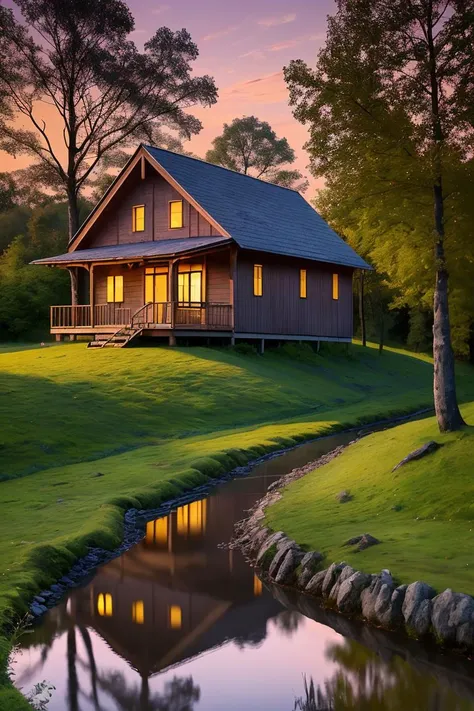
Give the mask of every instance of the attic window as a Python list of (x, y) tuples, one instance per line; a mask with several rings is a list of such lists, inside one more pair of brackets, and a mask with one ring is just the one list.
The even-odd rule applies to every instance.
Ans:
[(338, 300), (339, 298), (339, 276), (337, 273), (333, 274), (332, 285), (332, 296), (333, 300)]
[(145, 227), (145, 205), (136, 205), (138, 206), (133, 206), (132, 211), (132, 232), (139, 232), (144, 231)]
[(263, 269), (262, 265), (254, 264), (254, 296), (263, 296)]
[(177, 229), (183, 227), (183, 200), (177, 200), (169, 202), (169, 223), (170, 229)]

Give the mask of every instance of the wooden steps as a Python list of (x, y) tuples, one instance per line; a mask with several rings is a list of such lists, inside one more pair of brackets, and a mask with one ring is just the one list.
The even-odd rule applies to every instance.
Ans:
[(111, 336), (108, 334), (97, 334), (94, 339), (94, 340), (88, 343), (88, 348), (101, 348), (110, 347), (121, 348), (126, 346), (135, 338), (140, 335), (143, 330), (143, 327), (126, 326), (121, 328)]

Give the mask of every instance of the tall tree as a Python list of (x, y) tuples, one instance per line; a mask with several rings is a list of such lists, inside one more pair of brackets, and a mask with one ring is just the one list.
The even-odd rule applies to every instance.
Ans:
[(37, 178), (66, 194), (69, 207), (69, 238), (78, 230), (78, 195), (104, 157), (137, 141), (161, 143), (164, 130), (172, 129), (185, 138), (200, 131), (202, 123), (187, 110), (198, 103), (208, 106), (216, 102), (217, 91), (212, 77), (193, 76), (191, 64), (198, 56), (198, 49), (185, 29), (174, 32), (164, 27), (158, 29), (140, 53), (128, 36), (134, 27), (134, 21), (125, 0), (14, 0), (22, 13), (24, 24), (17, 24), (11, 12), (3, 10), (0, 16), (0, 41), (7, 52), (3, 60), (6, 69), (0, 77), (0, 94), (7, 97), (9, 110), (14, 113), (15, 123), (7, 117), (0, 121), (0, 133), (4, 148), (14, 154), (23, 153), (34, 158), (37, 168)]
[[(310, 126), (309, 148), (314, 173), (336, 181), (346, 172), (346, 186), (354, 193), (359, 192), (358, 171), (373, 175), (372, 189), (363, 196), (368, 204), (393, 191), (405, 192), (403, 200), (425, 203), (428, 195), (431, 205), (431, 228), (425, 225), (427, 238), (432, 248), (432, 267), (435, 275), (433, 305), (434, 401), (440, 431), (457, 430), (464, 424), (457, 404), (448, 302), (448, 260), (445, 212), (447, 196), (444, 186), (448, 157), (456, 153), (460, 159), (469, 160), (474, 134), (474, 95), (468, 89), (471, 83), (474, 0), (345, 0), (337, 0), (337, 14), (329, 19), (326, 46), (321, 50), (314, 72), (302, 61), (294, 61), (284, 70), (296, 117)], [(455, 238), (456, 224), (452, 223), (449, 236)], [(403, 224), (398, 231), (403, 239)]]
[(287, 187), (293, 188), (302, 192), (309, 186), (300, 171), (282, 167), (292, 164), (295, 160), (294, 150), (290, 147), (286, 138), (278, 138), (269, 124), (253, 116), (239, 118), (235, 118), (231, 124), (224, 124), (223, 133), (214, 139), (212, 148), (206, 154), (207, 161)]

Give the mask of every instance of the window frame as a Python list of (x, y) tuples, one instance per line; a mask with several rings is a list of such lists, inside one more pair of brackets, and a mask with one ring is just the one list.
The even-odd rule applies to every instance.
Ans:
[[(178, 308), (202, 308), (204, 290), (203, 286), (204, 264), (190, 263), (188, 264), (180, 264), (178, 267), (178, 301)], [(192, 274), (200, 274), (200, 301), (195, 301), (191, 300), (192, 290)], [(188, 299), (184, 298), (180, 301), (180, 277), (183, 277), (183, 278), (183, 282), (187, 282), (187, 286), (183, 284), (183, 297), (188, 297)], [(184, 277), (188, 277), (186, 281)]]
[[(178, 199), (174, 200), (170, 200), (168, 204), (169, 205), (168, 210), (168, 225), (170, 230), (178, 229), (182, 229), (184, 226), (184, 203), (182, 199)], [(181, 224), (173, 226), (172, 223), (172, 204), (178, 204), (178, 202), (181, 206)]]
[[(119, 275), (107, 275), (106, 288), (106, 304), (124, 304), (124, 278), (121, 274)], [(109, 288), (110, 280), (112, 280), (112, 291), (113, 299), (109, 299)], [(121, 299), (117, 299), (117, 280), (120, 280), (120, 286), (118, 290)]]
[(333, 301), (338, 301), (339, 299), (339, 273), (333, 273), (332, 278), (332, 297)]
[(299, 293), (300, 299), (307, 299), (307, 269), (300, 269), (299, 272), (299, 280), (300, 278), (299, 285)]
[(263, 297), (263, 264), (253, 264), (253, 295), (256, 297)]
[[(136, 205), (132, 206), (132, 233), (139, 232), (144, 232), (146, 224), (146, 215), (145, 204)], [(143, 209), (143, 229), (137, 229), (137, 222), (136, 213), (138, 209)]]

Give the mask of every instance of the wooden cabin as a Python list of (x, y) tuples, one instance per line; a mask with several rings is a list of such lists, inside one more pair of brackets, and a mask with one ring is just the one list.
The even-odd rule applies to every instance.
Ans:
[(167, 336), (173, 345), (178, 337), (221, 337), (234, 339), (258, 339), (263, 349), (264, 339), (350, 342), (352, 335), (352, 278), (354, 270), (370, 268), (328, 225), (299, 193), (191, 157), (148, 146), (140, 146), (73, 238), (66, 253), (34, 261), (38, 264), (68, 269), (71, 279), (71, 304), (51, 306), (51, 332), (59, 340), (83, 335), (92, 336), (91, 346), (125, 345), (138, 336)]

